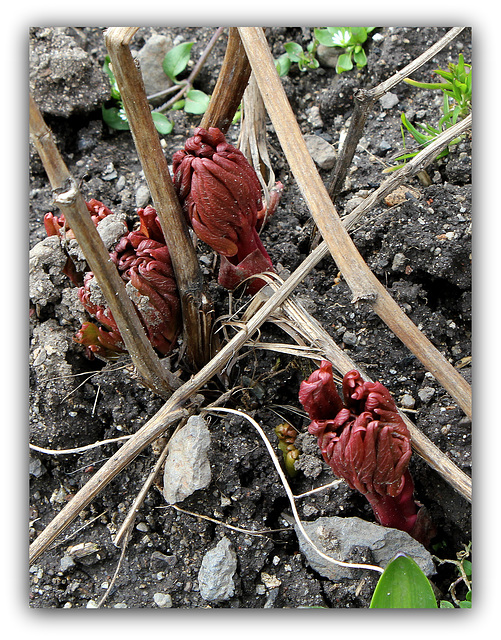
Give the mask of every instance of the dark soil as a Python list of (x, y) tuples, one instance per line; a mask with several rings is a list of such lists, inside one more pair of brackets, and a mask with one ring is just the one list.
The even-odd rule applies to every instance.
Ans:
[[(155, 608), (154, 594), (170, 594), (174, 608), (291, 608), (316, 605), (332, 608), (366, 608), (373, 592), (357, 581), (335, 584), (312, 571), (302, 555), (293, 529), (253, 537), (167, 507), (159, 488), (151, 490), (140, 510), (119, 576), (104, 607)], [(390, 206), (384, 203), (374, 208), (351, 234), (368, 265), (423, 333), (470, 380), (471, 330), (471, 145), (466, 139), (430, 167), (431, 187), (412, 179), (404, 202)], [(44, 303), (31, 304), (31, 444), (54, 449), (71, 448), (135, 432), (164, 402), (139, 384), (128, 369), (86, 359), (83, 348), (72, 339), (84, 315), (69, 281), (52, 273), (53, 290)], [(399, 405), (406, 393), (416, 400), (410, 418), (461, 469), (471, 475), (471, 424), (454, 401), (367, 305), (352, 306), (350, 292), (331, 258), (325, 258), (295, 291), (306, 308), (365, 371), (388, 387)], [(121, 552), (111, 541), (155, 462), (155, 452), (149, 447), (92, 502), (57, 542), (31, 566), (30, 606), (39, 608), (84, 607), (100, 599), (113, 576)], [(281, 529), (287, 526), (280, 514), (290, 512), (287, 498), (261, 440), (245, 420), (213, 418), (210, 423), (212, 483), (183, 502), (181, 508), (245, 529)], [(45, 101), (41, 88), (36, 96), (68, 166), (87, 200), (96, 197), (116, 212), (136, 213), (136, 189), (145, 182), (129, 131), (111, 131), (101, 119), (102, 77), (86, 95), (71, 94), (65, 104), (74, 106), (63, 115)], [(337, 75), (332, 67), (299, 72), (296, 64), (282, 81), (303, 133), (320, 135), (336, 147), (340, 136), (348, 127), (355, 87), (371, 88), (422, 53), (448, 30), (444, 28), (398, 28), (378, 29), (379, 39), (368, 42), (368, 67)], [(437, 124), (442, 97), (401, 83), (393, 91), (399, 102), (388, 110), (378, 103), (370, 115), (337, 207), (340, 213), (350, 210), (350, 199), (365, 196), (381, 184), (388, 159), (401, 149), (400, 115), (403, 110), (411, 121)], [(239, 396), (235, 405), (250, 413), (264, 428), (271, 442), (277, 445), (274, 427), (286, 418), (303, 433), (308, 423), (283, 406), (298, 407), (298, 386), (311, 370), (310, 362), (272, 352), (261, 352), (241, 360), (233, 369), (230, 382), (251, 388)], [(80, 455), (50, 456), (32, 450), (30, 470), (30, 535), (33, 540), (118, 446), (109, 444)], [(279, 273), (292, 272), (310, 252), (314, 238), (312, 222), (270, 124), (269, 143), (276, 178), (285, 184), (283, 198), (261, 236)], [(430, 548), (438, 557), (452, 559), (471, 541), (470, 505), (415, 454), (409, 465), (416, 484), (416, 498), (428, 508), (438, 532)], [(229, 601), (209, 604), (200, 597), (197, 578), (202, 558), (224, 535), (230, 539), (238, 557), (235, 594)], [(335, 491), (316, 494), (298, 502), (303, 520), (335, 515), (357, 516), (374, 522), (372, 511), (361, 495), (343, 485)], [(34, 147), (30, 157), (30, 248), (44, 238), (43, 215), (54, 210), (50, 186)], [(64, 46), (83, 49), (99, 70), (106, 54), (101, 28), (63, 29)], [(471, 60), (471, 32), (466, 30), (415, 76), (429, 81), (433, 70), (456, 61), (459, 53)], [(180, 148), (200, 117), (175, 111), (173, 133), (164, 138), (167, 158)], [(211, 250), (199, 245), (204, 273), (211, 286), (217, 316), (228, 313), (228, 294), (217, 285)], [(204, 28), (159, 28), (154, 31), (194, 42), (192, 60), (196, 60), (213, 32)], [(283, 53), (283, 43), (292, 40), (306, 45), (311, 29), (271, 28), (267, 33), (275, 58)], [(226, 35), (217, 44), (195, 86), (211, 94), (226, 45)], [(330, 469), (322, 462), (320, 475), (312, 478), (301, 472), (290, 482), (295, 494), (332, 481)], [(446, 591), (458, 575), (452, 565), (441, 565), (433, 579), (441, 598), (450, 599)], [(60, 564), (68, 546), (94, 542), (96, 551), (67, 567)], [(49, 52), (57, 45), (50, 29), (34, 29), (31, 42)], [(280, 343), (287, 339), (279, 330), (264, 326), (263, 336)], [(141, 28), (132, 47), (139, 50), (154, 30)], [(211, 402), (225, 389), (215, 380), (204, 393)], [(279, 590), (264, 586), (262, 572), (279, 578)], [(239, 127), (231, 126), (227, 139), (236, 144)], [(171, 368), (178, 367), (178, 349), (171, 356)], [(429, 388), (430, 399), (422, 400), (418, 393)], [(320, 171), (326, 183), (330, 171)]]

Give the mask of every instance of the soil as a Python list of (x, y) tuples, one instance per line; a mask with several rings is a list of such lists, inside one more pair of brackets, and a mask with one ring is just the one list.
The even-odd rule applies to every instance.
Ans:
[[(212, 483), (180, 503), (183, 509), (214, 519), (209, 521), (168, 507), (158, 486), (151, 490), (140, 510), (117, 580), (103, 607), (157, 608), (159, 594), (170, 594), (173, 608), (293, 608), (309, 606), (364, 608), (369, 605), (374, 583), (358, 579), (335, 583), (312, 571), (299, 549), (297, 537), (282, 516), (291, 508), (261, 439), (244, 419), (210, 419)], [(403, 201), (375, 206), (352, 233), (353, 240), (371, 269), (421, 330), (469, 382), (471, 377), (471, 143), (467, 138), (451, 148), (449, 156), (429, 166), (430, 187), (413, 178), (406, 187)], [(126, 360), (114, 365), (88, 359), (72, 338), (85, 316), (70, 282), (54, 269), (48, 275), (47, 296), (31, 304), (30, 401), (31, 444), (52, 449), (71, 448), (136, 432), (164, 403), (135, 379)], [(353, 306), (348, 288), (331, 259), (326, 257), (295, 291), (302, 303), (359, 365), (389, 388), (399, 406), (411, 396), (416, 403), (407, 409), (412, 420), (461, 470), (471, 475), (471, 424), (454, 401), (367, 305)], [(30, 567), (30, 606), (40, 608), (85, 607), (100, 600), (115, 571), (121, 553), (111, 541), (156, 460), (157, 452), (150, 446), (98, 495), (57, 542)], [(108, 90), (104, 74), (88, 81), (87, 92), (68, 91), (61, 110), (45, 99), (38, 66), (31, 85), (37, 84), (35, 95), (64, 158), (87, 200), (94, 197), (115, 211), (134, 216), (138, 188), (145, 184), (130, 132), (111, 130), (101, 119), (101, 103)], [(349, 126), (355, 87), (372, 88), (437, 42), (447, 28), (378, 28), (367, 44), (368, 66), (340, 74), (327, 67), (300, 72), (295, 64), (282, 81), (303, 133), (319, 135), (336, 147)], [(402, 148), (400, 115), (403, 111), (412, 122), (438, 122), (442, 97), (401, 83), (392, 90), (397, 102), (390, 108), (378, 102), (370, 115), (343, 190), (336, 203), (340, 215), (351, 210), (353, 197), (364, 198), (382, 183), (390, 158)], [(254, 416), (278, 451), (274, 427), (286, 418), (303, 434), (309, 423), (289, 408), (300, 408), (297, 396), (299, 385), (312, 369), (309, 361), (268, 351), (248, 355), (234, 366), (226, 387), (241, 384), (249, 389), (238, 396), (235, 405)], [(80, 454), (53, 456), (30, 451), (30, 536), (33, 540), (118, 446), (112, 443)], [(269, 147), (276, 178), (286, 186), (277, 211), (264, 229), (261, 237), (279, 273), (292, 272), (309, 253), (315, 240), (310, 215), (286, 163), (272, 126), (268, 125)], [(442, 559), (454, 559), (471, 540), (470, 504), (415, 454), (409, 466), (416, 485), (416, 498), (428, 508), (437, 531), (430, 550)], [(204, 555), (225, 535), (238, 555), (234, 596), (219, 603), (205, 601), (199, 593), (198, 574)], [(30, 43), (46, 53), (84, 50), (94, 69), (101, 69), (106, 53), (101, 28), (32, 29)], [(307, 520), (336, 515), (355, 516), (374, 522), (374, 515), (363, 497), (343, 484), (335, 490), (315, 494), (298, 502), (300, 518)], [(50, 186), (34, 147), (30, 149), (30, 249), (45, 238), (43, 216), (54, 209)], [(153, 33), (193, 42), (192, 61), (197, 59), (213, 32), (210, 28), (141, 28), (131, 44), (138, 51)], [(467, 29), (415, 75), (429, 81), (433, 70), (456, 61), (459, 53), (471, 62), (471, 31)], [(217, 285), (212, 251), (199, 242), (200, 261), (219, 317), (229, 312), (229, 294)], [(163, 137), (167, 158), (182, 146), (200, 117), (175, 110), (173, 134)], [(266, 31), (275, 58), (283, 53), (283, 43), (296, 40), (306, 48), (312, 29), (273, 27)], [(226, 46), (226, 35), (219, 39), (194, 87), (212, 93)], [(318, 476), (301, 471), (289, 481), (295, 494), (332, 481), (332, 473), (318, 453)], [(448, 589), (459, 575), (451, 564), (438, 565), (432, 580), (441, 599), (450, 599)], [(68, 547), (81, 543), (94, 543), (93, 553), (62, 564)], [(238, 532), (214, 521), (246, 529), (280, 529), (260, 537)], [(217, 378), (203, 392), (210, 402), (226, 389)], [(262, 336), (281, 343), (287, 339), (278, 329), (265, 325)], [(172, 370), (183, 366), (178, 348), (169, 358)], [(236, 144), (239, 128), (233, 124), (227, 135)], [(277, 577), (277, 582), (267, 586), (264, 574)], [(331, 173), (320, 169), (326, 183)], [(247, 300), (233, 300), (234, 308)]]

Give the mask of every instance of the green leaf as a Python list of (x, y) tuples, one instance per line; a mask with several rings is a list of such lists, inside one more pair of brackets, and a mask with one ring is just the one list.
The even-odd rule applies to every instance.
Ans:
[(463, 568), (465, 573), (468, 578), (471, 578), (472, 572), (472, 565), (471, 561), (467, 560), (463, 560)]
[(365, 53), (362, 47), (359, 51), (355, 51), (353, 55), (354, 60), (357, 65), (359, 68), (365, 66), (367, 63), (367, 58)]
[(318, 42), (323, 45), (329, 47), (334, 47), (332, 28), (318, 29), (320, 28), (314, 28), (314, 35)]
[(470, 608), (472, 607), (472, 603), (469, 601), (463, 601), (459, 602), (459, 607), (462, 608)]
[(275, 60), (275, 64), (278, 73), (281, 78), (287, 75), (289, 71), (291, 65), (291, 61), (287, 53), (286, 53)]
[(345, 53), (339, 56), (336, 66), (336, 72), (339, 73), (351, 70), (353, 67), (351, 56), (351, 52), (349, 53)]
[(107, 108), (103, 104), (102, 109), (102, 116), (105, 123), (109, 126), (114, 129), (121, 130), (129, 130), (130, 128), (125, 111), (124, 106)]
[(429, 580), (414, 560), (404, 554), (398, 554), (386, 567), (377, 584), (371, 601), (370, 608), (404, 608), (421, 609), (438, 608), (435, 596)]
[(152, 117), (156, 130), (162, 135), (167, 135), (171, 133), (173, 128), (173, 122), (167, 118), (164, 114), (157, 112), (152, 112)]
[(442, 600), (440, 602), (440, 608), (448, 608), (453, 609), (455, 608), (453, 604), (448, 601)]
[(351, 27), (350, 29), (352, 37), (351, 40), (352, 43), (359, 43), (361, 44), (365, 42), (367, 38), (367, 32), (366, 28), (360, 27)]
[(186, 93), (186, 100), (184, 108), (185, 112), (193, 114), (204, 114), (208, 106), (210, 100), (210, 96), (199, 90), (192, 89)]
[(290, 60), (293, 62), (298, 62), (305, 57), (302, 47), (298, 43), (292, 42), (284, 43), (284, 47)]
[(194, 43), (192, 42), (185, 42), (173, 47), (165, 56), (163, 62), (163, 69), (166, 75), (174, 82), (177, 82), (175, 77), (184, 71), (190, 58), (191, 49)]

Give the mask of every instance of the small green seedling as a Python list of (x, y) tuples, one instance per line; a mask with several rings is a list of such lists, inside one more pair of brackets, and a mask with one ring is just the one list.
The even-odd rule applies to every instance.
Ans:
[[(443, 94), (442, 114), (436, 127), (426, 124), (419, 123), (420, 131), (410, 123), (403, 112), (401, 116), (401, 128), (404, 150), (405, 148), (405, 129), (421, 147), (425, 147), (436, 139), (438, 135), (464, 117), (471, 111), (472, 93), (472, 76), (471, 65), (465, 64), (463, 55), (460, 53), (457, 64), (449, 64), (449, 71), (439, 69), (434, 72), (442, 77), (443, 81), (436, 83), (430, 83), (418, 82), (407, 78), (403, 80), (412, 86), (429, 90), (441, 90)], [(400, 164), (388, 168), (383, 172), (390, 172), (402, 167), (408, 159), (415, 157), (418, 151), (401, 154), (395, 160)], [(436, 159), (442, 158), (448, 155), (451, 147), (461, 141), (462, 137), (458, 137), (451, 141), (447, 147), (438, 155)]]
[(336, 72), (339, 73), (353, 69), (353, 60), (358, 68), (364, 67), (367, 63), (367, 58), (363, 46), (367, 39), (369, 33), (375, 29), (375, 27), (327, 27), (322, 29), (316, 28), (314, 30), (316, 40), (321, 44), (328, 47), (337, 47), (345, 51), (339, 56), (336, 67)]
[(297, 63), (300, 70), (315, 69), (319, 67), (319, 62), (315, 56), (319, 44), (329, 47), (336, 47), (342, 50), (336, 66), (336, 72), (340, 73), (353, 69), (353, 60), (359, 69), (367, 64), (367, 58), (363, 46), (369, 34), (376, 27), (327, 27), (325, 28), (314, 28), (314, 39), (307, 45), (306, 52), (301, 45), (295, 42), (289, 42), (284, 45), (286, 53), (279, 57), (275, 62), (278, 73), (282, 77), (287, 75), (292, 63)]
[[(119, 130), (129, 130), (129, 124), (117, 83), (110, 65), (110, 59), (107, 55), (103, 67), (110, 80), (112, 106), (102, 106), (103, 119), (110, 127)], [(174, 47), (165, 55), (162, 65), (164, 71), (174, 84), (181, 85), (185, 82), (177, 77), (184, 72), (190, 59), (193, 42), (185, 42)], [(205, 113), (209, 103), (210, 97), (202, 91), (190, 88), (183, 98), (174, 103), (171, 107), (172, 111), (183, 109), (186, 113), (199, 115)], [(169, 135), (173, 129), (173, 122), (165, 114), (152, 110), (152, 116), (155, 127), (161, 135)]]
[(438, 608), (435, 596), (431, 585), (427, 577), (414, 560), (404, 554), (398, 554), (386, 567), (377, 584), (371, 601), (370, 608), (396, 609), (394, 608), (431, 609)]

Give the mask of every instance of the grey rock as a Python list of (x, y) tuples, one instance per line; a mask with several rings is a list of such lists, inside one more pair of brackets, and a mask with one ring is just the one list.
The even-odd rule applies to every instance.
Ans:
[(69, 555), (64, 555), (60, 560), (60, 571), (64, 572), (76, 566), (76, 564), (72, 557)]
[(427, 386), (428, 387), (424, 387), (418, 391), (418, 395), (421, 401), (426, 404), (430, 401), (435, 394), (435, 389)]
[(50, 302), (55, 302), (60, 298), (62, 285), (66, 282), (67, 278), (62, 271), (67, 261), (67, 257), (62, 249), (60, 239), (56, 236), (50, 236), (35, 245), (29, 252), (29, 295), (32, 302), (42, 307), (46, 306)]
[(393, 271), (400, 271), (404, 269), (406, 264), (410, 261), (409, 260), (403, 253), (396, 253), (394, 256), (393, 262), (392, 263), (392, 267), (391, 267)]
[(405, 409), (410, 409), (414, 408), (415, 404), (415, 400), (413, 396), (409, 394), (404, 394), (401, 399), (400, 402), (401, 407)]
[(343, 53), (343, 49), (338, 47), (328, 47), (324, 45), (320, 44), (317, 48), (316, 55), (319, 62), (321, 66), (329, 68), (335, 68), (340, 54)]
[(312, 158), (319, 167), (324, 170), (329, 170), (333, 168), (336, 160), (336, 153), (334, 147), (321, 137), (316, 135), (311, 134), (304, 136), (305, 143)]
[(187, 423), (170, 441), (169, 452), (165, 465), (164, 474), (164, 486), (163, 493), (166, 500), (169, 504), (180, 502), (197, 490), (207, 487), (211, 480), (211, 471), (207, 453), (210, 447), (210, 433), (202, 416), (191, 416)]
[[(142, 49), (138, 52), (137, 57), (139, 62), (147, 96), (155, 94), (168, 88), (173, 84), (163, 70), (163, 61), (166, 54), (172, 47), (172, 41), (169, 37), (157, 34), (153, 34), (146, 42)], [(154, 104), (160, 104), (167, 100), (161, 97), (150, 100)]]
[(233, 578), (237, 567), (237, 558), (230, 541), (227, 537), (223, 537), (216, 546), (204, 555), (198, 577), (200, 592), (201, 597), (205, 600), (214, 602), (226, 600), (233, 596), (235, 590), (235, 586)]
[(110, 214), (100, 221), (97, 226), (97, 230), (107, 249), (110, 250), (128, 230), (126, 223), (126, 218), (125, 214)]
[(43, 112), (62, 117), (67, 117), (73, 114), (89, 113), (97, 108), (110, 97), (110, 85), (104, 71), (70, 34), (72, 28), (56, 27), (30, 28), (29, 76), (30, 88), (38, 105)]
[(393, 93), (389, 92), (382, 96), (379, 101), (383, 109), (387, 110), (392, 108), (398, 104), (399, 100), (398, 96)]
[[(415, 540), (407, 533), (396, 529), (388, 528), (354, 517), (346, 518), (336, 517), (323, 517), (311, 522), (302, 522), (307, 534), (318, 548), (324, 553), (338, 560), (354, 562), (353, 558), (360, 555), (360, 550), (365, 550), (366, 555), (372, 556), (374, 564), (384, 567), (394, 558), (397, 553), (405, 553), (415, 560), (426, 575), (431, 575), (435, 573), (435, 567), (431, 556), (424, 546)], [(310, 566), (321, 575), (332, 580), (352, 579), (358, 575), (359, 570), (355, 570), (329, 562), (322, 558), (305, 538), (299, 528), (295, 525), (301, 551), (305, 556)]]
[(356, 346), (357, 342), (357, 337), (354, 333), (349, 331), (345, 331), (343, 335), (342, 339), (345, 344), (349, 346)]
[(154, 594), (153, 598), (156, 605), (161, 608), (172, 608), (172, 598), (170, 594), (158, 592)]
[(148, 187), (145, 185), (140, 185), (137, 189), (135, 194), (136, 206), (139, 208), (143, 208), (147, 206), (150, 201), (150, 193)]

